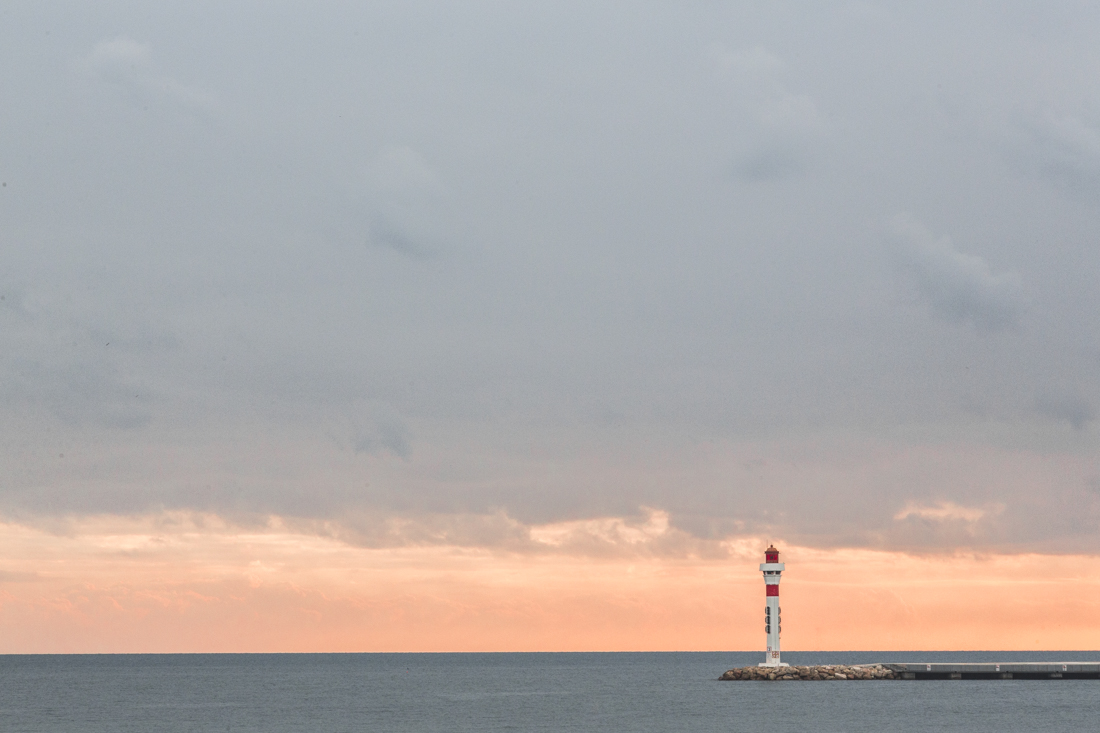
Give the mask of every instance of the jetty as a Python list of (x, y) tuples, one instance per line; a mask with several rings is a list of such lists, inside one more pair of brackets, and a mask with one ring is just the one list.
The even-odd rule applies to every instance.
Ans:
[(754, 666), (730, 669), (720, 676), (718, 680), (729, 681), (802, 681), (896, 679), (896, 673), (885, 665), (874, 664), (872, 665), (823, 665), (801, 666)]
[(1016, 679), (1035, 680), (1060, 679), (1100, 679), (1100, 662), (1019, 662), (1015, 663), (886, 663), (853, 665), (755, 666), (730, 669), (718, 678), (724, 681), (763, 681), (894, 680), (998, 680)]
[(887, 663), (844, 665), (791, 665), (781, 661), (781, 609), (779, 605), (780, 582), (786, 564), (780, 561), (780, 551), (770, 543), (765, 552), (765, 562), (759, 565), (765, 584), (764, 630), (766, 638), (766, 648), (764, 662), (755, 666), (729, 669), (718, 678), (724, 681), (928, 680), (988, 680), (1100, 679), (1100, 662), (930, 663)]

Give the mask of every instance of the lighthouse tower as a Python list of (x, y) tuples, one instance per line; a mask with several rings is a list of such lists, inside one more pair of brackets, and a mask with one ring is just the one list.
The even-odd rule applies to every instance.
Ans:
[(784, 564), (779, 562), (779, 551), (771, 544), (767, 549), (765, 555), (765, 562), (759, 565), (764, 577), (766, 592), (765, 627), (767, 642), (767, 649), (765, 661), (760, 666), (775, 667), (790, 666), (780, 662), (780, 640), (781, 622), (779, 600), (779, 586), (781, 574), (784, 569)]

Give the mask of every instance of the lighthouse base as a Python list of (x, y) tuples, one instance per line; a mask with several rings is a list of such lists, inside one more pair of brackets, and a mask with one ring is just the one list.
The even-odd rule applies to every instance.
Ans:
[(770, 667), (774, 668), (785, 667), (789, 667), (790, 665), (786, 663), (771, 663), (765, 662), (757, 664), (760, 667)]

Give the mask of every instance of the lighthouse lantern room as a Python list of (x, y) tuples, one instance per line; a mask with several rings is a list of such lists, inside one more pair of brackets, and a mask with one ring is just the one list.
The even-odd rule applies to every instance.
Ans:
[(790, 666), (781, 662), (780, 653), (781, 610), (779, 604), (779, 586), (781, 574), (784, 569), (784, 564), (779, 562), (779, 552), (773, 545), (769, 545), (765, 553), (765, 562), (759, 566), (763, 574), (766, 588), (765, 627), (767, 643), (767, 648), (765, 660), (760, 666), (774, 667)]

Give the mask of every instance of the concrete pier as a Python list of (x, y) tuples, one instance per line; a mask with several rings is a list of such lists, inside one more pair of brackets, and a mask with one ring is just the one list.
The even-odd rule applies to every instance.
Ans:
[(882, 665), (895, 672), (899, 679), (1100, 679), (1100, 662), (1028, 662), (1026, 663), (895, 663)]
[(735, 668), (724, 672), (718, 679), (732, 681), (769, 681), (886, 680), (989, 680), (1012, 679), (1038, 680), (1057, 679), (1100, 679), (1100, 662), (1028, 662), (1024, 663), (890, 663), (851, 665), (824, 665), (792, 666), (779, 668), (762, 666)]

